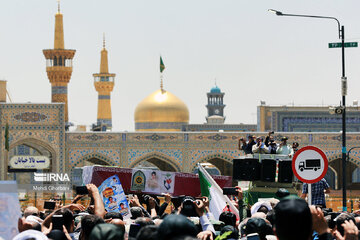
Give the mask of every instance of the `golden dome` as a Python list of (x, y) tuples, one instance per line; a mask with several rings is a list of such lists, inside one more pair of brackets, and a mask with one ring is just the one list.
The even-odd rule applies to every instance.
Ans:
[(147, 97), (138, 104), (135, 110), (135, 127), (136, 131), (181, 131), (181, 126), (189, 122), (189, 112), (187, 107), (184, 102), (177, 97), (171, 93), (167, 91), (159, 89)]

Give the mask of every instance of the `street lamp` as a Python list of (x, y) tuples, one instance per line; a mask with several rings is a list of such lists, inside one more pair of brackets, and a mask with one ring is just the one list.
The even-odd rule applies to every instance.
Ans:
[(343, 211), (347, 211), (346, 202), (346, 160), (347, 156), (346, 143), (346, 105), (347, 83), (347, 79), (345, 75), (345, 52), (344, 39), (345, 35), (344, 30), (344, 25), (341, 26), (337, 18), (333, 17), (323, 16), (303, 15), (293, 14), (285, 14), (279, 11), (272, 9), (267, 10), (274, 13), (278, 16), (302, 17), (311, 18), (331, 19), (336, 21), (338, 25), (338, 29), (339, 39), (341, 39), (342, 59), (342, 72), (341, 83), (342, 105), (343, 109), (342, 114), (342, 161), (343, 183)]

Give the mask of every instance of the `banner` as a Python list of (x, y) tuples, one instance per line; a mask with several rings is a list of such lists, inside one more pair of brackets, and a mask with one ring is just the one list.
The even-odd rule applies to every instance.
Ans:
[(103, 199), (104, 205), (107, 212), (119, 212), (123, 215), (124, 219), (127, 219), (131, 217), (129, 205), (124, 192), (120, 181), (117, 175), (113, 175), (102, 182), (98, 189)]
[(16, 234), (18, 234), (18, 219), (21, 218), (20, 204), (18, 198), (17, 186), (16, 181), (0, 181), (0, 238), (7, 239), (13, 239)]
[(156, 170), (133, 169), (132, 174), (131, 191), (139, 191), (158, 194), (167, 193), (174, 194), (175, 178), (175, 172), (167, 172)]
[[(140, 191), (146, 194), (145, 189), (146, 185), (145, 184), (146, 179), (143, 177), (146, 177), (145, 172), (148, 169), (136, 169), (136, 170), (128, 168), (113, 167), (97, 166), (86, 166), (81, 168), (83, 172), (82, 173), (83, 180), (84, 184), (91, 183), (95, 184), (96, 186), (100, 186), (104, 180), (112, 176), (116, 175), (120, 180), (123, 188), (126, 193), (132, 193)], [(191, 173), (171, 172), (164, 172), (165, 174), (163, 177), (161, 184), (164, 185), (164, 180), (166, 180), (168, 185), (164, 186), (163, 192), (172, 193), (173, 196), (179, 196), (183, 195), (197, 197), (201, 194), (200, 188), (199, 175)], [(213, 178), (221, 188), (226, 187), (232, 187), (232, 177), (228, 176), (212, 175)], [(134, 177), (136, 172), (140, 170), (140, 178)], [(170, 173), (172, 182), (170, 182), (169, 177), (165, 173)], [(139, 181), (138, 184), (133, 184), (135, 179)], [(173, 191), (169, 186), (173, 188)], [(165, 189), (169, 187), (169, 190)]]

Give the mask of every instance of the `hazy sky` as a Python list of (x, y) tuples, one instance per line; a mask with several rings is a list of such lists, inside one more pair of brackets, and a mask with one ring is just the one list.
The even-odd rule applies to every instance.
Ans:
[[(109, 71), (116, 74), (115, 85), (112, 95), (113, 131), (134, 131), (134, 109), (140, 101), (159, 88), (159, 54), (163, 56), (166, 69), (164, 73), (164, 88), (177, 96), (187, 104), (190, 112), (190, 123), (203, 123), (207, 114), (205, 106), (207, 102), (206, 94), (214, 84), (214, 78), (224, 94), (226, 123), (256, 123), (256, 107), (262, 100), (271, 105), (334, 105), (340, 102), (341, 49), (328, 49), (328, 42), (339, 42), (336, 22), (331, 20), (279, 17), (266, 11), (271, 8), (288, 13), (333, 16), (338, 18), (345, 27), (346, 41), (360, 41), (360, 0), (341, 1), (333, 0), (305, 0), (299, 1), (277, 0), (250, 1), (238, 0), (62, 0), (61, 11), (64, 15), (65, 48), (76, 49), (72, 78), (68, 86), (69, 100), (69, 116), (72, 123), (89, 125), (97, 120), (97, 93), (94, 88), (92, 74), (99, 72), (100, 52), (102, 45), (102, 36), (105, 31), (109, 60)], [(1, 0), (0, 5), (0, 78), (8, 81), (8, 86), (13, 102), (47, 103), (51, 101), (51, 87), (45, 71), (45, 59), (41, 49), (53, 48), (54, 22), (57, 5), (56, 0)], [(347, 48), (346, 53), (346, 70), (349, 87), (347, 101), (351, 105), (353, 100), (360, 99), (360, 48)]]

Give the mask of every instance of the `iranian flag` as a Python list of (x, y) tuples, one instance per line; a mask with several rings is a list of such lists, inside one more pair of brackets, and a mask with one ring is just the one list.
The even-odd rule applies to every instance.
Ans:
[(209, 207), (211, 212), (218, 221), (220, 214), (224, 211), (230, 211), (236, 215), (237, 219), (239, 219), (239, 214), (238, 210), (231, 202), (229, 198), (225, 195), (224, 196), (222, 190), (219, 186), (207, 171), (199, 164), (198, 164), (201, 192), (202, 196), (205, 196), (209, 198)]

